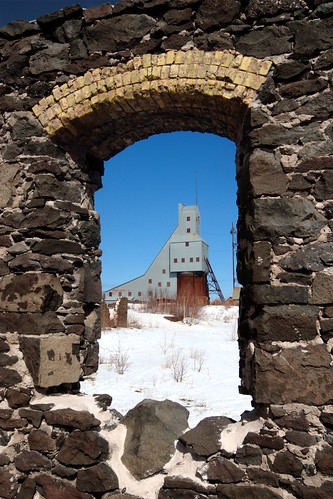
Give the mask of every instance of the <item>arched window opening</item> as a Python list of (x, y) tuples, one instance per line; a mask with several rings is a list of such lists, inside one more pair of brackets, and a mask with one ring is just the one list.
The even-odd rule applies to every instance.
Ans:
[[(102, 189), (96, 193), (95, 206), (101, 217), (102, 243), (102, 282), (104, 297), (112, 318), (114, 303), (122, 296), (128, 299), (128, 328), (112, 328), (102, 332), (100, 343), (100, 365), (97, 373), (82, 383), (82, 390), (88, 392), (111, 392), (116, 409), (124, 413), (144, 398), (171, 398), (189, 407), (194, 423), (206, 416), (221, 413), (237, 418), (239, 414), (250, 407), (250, 398), (238, 394), (238, 361), (237, 328), (238, 304), (235, 292), (235, 260), (237, 211), (235, 169), (235, 143), (216, 135), (190, 132), (174, 132), (150, 136), (147, 140), (137, 142), (106, 162)], [(173, 275), (167, 264), (160, 264), (160, 275), (155, 275), (153, 264), (166, 246), (171, 265), (178, 266), (197, 265), (201, 258), (195, 254), (195, 242), (181, 240), (181, 254), (172, 254), (170, 238), (179, 224), (179, 205), (186, 207), (198, 206), (198, 214), (184, 213), (184, 234), (195, 239), (195, 230), (201, 230), (201, 238), (208, 247), (209, 265), (225, 301), (224, 305), (208, 276), (210, 305), (189, 309), (185, 299), (180, 303), (181, 311), (172, 307)], [(142, 288), (129, 286), (142, 275)], [(152, 312), (152, 301), (164, 304)], [(188, 272), (183, 272), (185, 281), (189, 279)], [(165, 318), (174, 315), (172, 321)]]

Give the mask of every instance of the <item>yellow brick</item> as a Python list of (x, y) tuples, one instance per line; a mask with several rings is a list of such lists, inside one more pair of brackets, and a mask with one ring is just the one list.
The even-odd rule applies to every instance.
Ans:
[(229, 67), (232, 63), (234, 59), (234, 56), (228, 52), (223, 52), (221, 55), (221, 57), (220, 62), (221, 66), (225, 67)]
[(166, 64), (170, 65), (174, 63), (175, 57), (175, 51), (171, 50), (166, 53)]
[(60, 105), (62, 110), (65, 111), (68, 109), (69, 105), (68, 101), (67, 100), (67, 96), (66, 98), (62, 98), (59, 102)]
[(114, 77), (109, 77), (105, 79), (105, 84), (107, 89), (112, 90), (114, 87), (115, 89), (115, 84)]
[(52, 106), (53, 105), (55, 101), (53, 95), (50, 95), (46, 97), (45, 100), (46, 103), (48, 107)]
[(235, 68), (227, 68), (226, 71), (226, 78), (232, 82), (234, 82), (234, 78), (235, 79), (238, 72), (237, 71)]
[(246, 79), (248, 76), (248, 74), (246, 72), (242, 71), (237, 71), (235, 77), (233, 78), (233, 82), (237, 85), (243, 85), (246, 80)]
[(175, 64), (181, 64), (185, 62), (185, 60), (186, 52), (181, 51), (177, 51), (175, 55)]
[(139, 56), (135, 56), (137, 57), (134, 57), (132, 61), (133, 65), (133, 67), (135, 70), (139, 70), (142, 66), (142, 58)]
[(159, 79), (161, 75), (161, 67), (159, 66), (153, 66), (152, 69), (152, 76), (157, 79)]
[(41, 108), (39, 104), (38, 104), (34, 106), (33, 106), (32, 110), (36, 117), (38, 118), (40, 115), (42, 111), (41, 112)]
[(266, 76), (268, 73), (272, 65), (272, 61), (266, 60), (264, 61), (262, 61), (260, 68), (258, 72), (259, 75)]
[(75, 99), (73, 94), (70, 94), (66, 99), (67, 105), (68, 103), (68, 108), (70, 108), (74, 106), (75, 104)]
[(226, 82), (225, 85), (225, 89), (228, 90), (234, 90), (236, 86), (234, 83)]
[(162, 66), (166, 64), (166, 54), (162, 53), (163, 54), (158, 54), (157, 57), (156, 63), (158, 66)]
[(219, 66), (216, 73), (216, 78), (219, 79), (225, 79), (226, 74), (226, 70), (227, 70), (225, 67), (221, 66)]
[(129, 85), (131, 82), (131, 73), (129, 72), (122, 74), (122, 81), (124, 86)]
[(168, 79), (170, 74), (170, 66), (166, 65), (161, 68), (161, 79)]
[(213, 61), (215, 57), (214, 58), (214, 53), (209, 52), (205, 52), (203, 58), (203, 63), (207, 66), (209, 66)]
[(86, 82), (85, 83), (85, 78), (83, 76), (79, 76), (77, 79), (77, 84), (78, 88), (81, 88), (85, 86)]
[(175, 64), (174, 64), (170, 66), (170, 78), (177, 78), (178, 74), (178, 72), (179, 66)]
[(233, 92), (235, 97), (241, 97), (245, 94), (245, 90), (246, 90), (244, 86), (240, 85), (237, 85)]
[(89, 70), (83, 77), (84, 81), (84, 84), (90, 85), (89, 84), (93, 83), (94, 79), (92, 74)]
[(253, 73), (257, 73), (260, 67), (260, 65), (262, 61), (258, 59), (252, 57), (244, 56), (242, 61), (239, 67), (240, 70), (249, 72)]
[(199, 78), (206, 78), (206, 66), (203, 64), (197, 64), (196, 67), (196, 77)]
[(118, 88), (122, 86), (123, 84), (122, 80), (122, 76), (121, 74), (117, 74), (116, 76), (115, 74), (114, 80), (115, 86)]
[(97, 82), (97, 89), (98, 93), (101, 93), (106, 91), (107, 89), (106, 85), (106, 81), (104, 78), (102, 79), (101, 80)]
[(207, 77), (210, 78), (216, 78), (216, 76), (218, 69), (218, 65), (211, 64), (207, 66)]
[(41, 124), (44, 126), (48, 124), (49, 120), (46, 114), (46, 112), (42, 112), (39, 116), (38, 118)]
[(78, 91), (74, 92), (73, 97), (74, 95), (75, 104), (77, 104), (83, 100), (84, 98), (83, 91), (81, 90), (76, 90)]
[(199, 64), (203, 64), (204, 60), (204, 56), (205, 52), (200, 50), (195, 50), (191, 51), (192, 62), (195, 63)]
[(55, 100), (58, 101), (61, 99), (62, 95), (62, 93), (59, 87), (55, 87), (52, 92), (53, 95)]
[(150, 66), (151, 66), (151, 54), (143, 54), (142, 59), (142, 63), (144, 68), (146, 68)]
[(255, 90), (259, 90), (259, 89), (263, 83), (264, 83), (265, 79), (264, 77), (249, 73), (246, 74), (246, 78), (244, 80), (244, 86), (251, 88)]
[(141, 77), (141, 71), (137, 70), (132, 70), (130, 74), (130, 83), (132, 84), (140, 82), (142, 78)]
[(240, 53), (239, 55), (236, 56), (233, 61), (231, 67), (233, 67), (238, 68), (240, 65), (242, 61), (243, 57)]
[(63, 125), (60, 119), (56, 117), (49, 125), (48, 127), (48, 131), (49, 135), (53, 136), (54, 135), (60, 130), (63, 128)]
[(64, 84), (60, 86), (60, 90), (62, 94), (63, 97), (66, 97), (68, 94), (69, 96), (70, 90), (68, 86), (67, 84), (68, 83)]

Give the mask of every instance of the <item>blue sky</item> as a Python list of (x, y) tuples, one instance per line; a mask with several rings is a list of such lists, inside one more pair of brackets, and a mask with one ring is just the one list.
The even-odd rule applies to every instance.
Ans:
[[(198, 202), (201, 214), (201, 224), (202, 236), (209, 246), (209, 260), (225, 297), (231, 296), (232, 290), (232, 256), (230, 231), (232, 223), (236, 224), (237, 218), (235, 168), (235, 145), (226, 139), (209, 134), (186, 132), (177, 132), (166, 134), (154, 135), (129, 147), (105, 163), (105, 172), (102, 189), (95, 194), (96, 210), (100, 213), (102, 228), (102, 284), (104, 290), (132, 279), (144, 273), (177, 225), (178, 203), (191, 204), (196, 203), (196, 182), (198, 187)], [(75, 0), (0, 0), (0, 26), (16, 19), (30, 20), (72, 4)], [(104, 0), (80, 0), (81, 6), (86, 8), (101, 4)]]

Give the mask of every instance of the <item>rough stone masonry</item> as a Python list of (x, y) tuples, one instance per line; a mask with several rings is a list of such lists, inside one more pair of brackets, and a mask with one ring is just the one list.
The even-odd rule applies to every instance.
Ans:
[[(333, 330), (333, 117), (333, 2), (322, 0), (124, 0), (114, 6), (108, 3), (92, 9), (83, 9), (77, 4), (31, 22), (17, 21), (0, 28), (0, 246), (0, 444), (0, 495), (4, 497), (33, 497), (36, 490), (44, 497), (52, 497), (59, 486), (70, 487), (71, 497), (97, 497), (115, 485), (102, 485), (102, 491), (80, 491), (82, 472), (105, 461), (108, 452), (94, 424), (62, 430), (47, 418), (50, 407), (30, 407), (35, 393), (78, 392), (79, 380), (97, 370), (101, 291), (100, 281), (99, 218), (94, 209), (94, 192), (100, 188), (104, 161), (137, 140), (156, 133), (187, 129), (224, 135), (237, 143), (236, 172), (238, 184), (238, 278), (242, 286), (239, 331), (241, 391), (252, 394), (255, 412), (266, 420), (260, 432), (248, 436), (234, 455), (220, 448), (199, 486), (167, 478), (159, 497), (263, 497), (332, 498)], [(70, 466), (65, 451), (70, 444), (85, 446), (81, 432), (98, 443), (99, 455)], [(33, 438), (41, 423), (45, 431), (43, 449), (34, 449)], [(104, 476), (104, 466), (94, 471)]]

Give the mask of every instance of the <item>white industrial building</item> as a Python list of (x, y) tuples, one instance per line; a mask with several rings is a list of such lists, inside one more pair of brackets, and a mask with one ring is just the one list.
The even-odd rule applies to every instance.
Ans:
[(208, 293), (207, 276), (212, 271), (208, 259), (208, 245), (201, 237), (199, 209), (197, 205), (186, 206), (180, 202), (178, 206), (178, 225), (163, 247), (144, 274), (134, 279), (106, 291), (104, 297), (106, 304), (110, 305), (114, 303), (121, 297), (126, 297), (130, 301), (147, 301), (152, 298), (161, 299), (176, 299), (181, 287), (184, 294), (185, 287), (188, 293), (199, 293), (209, 299)]

